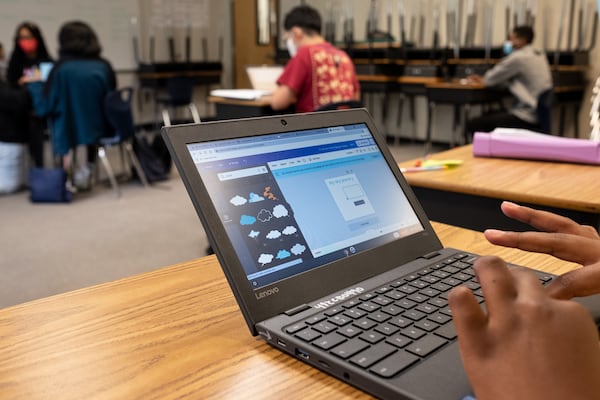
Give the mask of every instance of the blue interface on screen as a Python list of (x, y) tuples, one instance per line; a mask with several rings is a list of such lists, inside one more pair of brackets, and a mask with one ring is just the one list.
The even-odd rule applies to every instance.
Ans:
[(256, 289), (313, 269), (333, 261), (422, 231), (423, 227), (383, 156), (366, 124), (355, 124), (342, 126), (234, 139), (188, 144), (188, 150), (207, 189), (240, 261), (251, 286)]

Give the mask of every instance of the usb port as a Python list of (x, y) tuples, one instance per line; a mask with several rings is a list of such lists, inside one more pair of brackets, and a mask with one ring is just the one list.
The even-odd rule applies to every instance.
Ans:
[(278, 339), (277, 340), (277, 344), (282, 347), (287, 347), (287, 346), (286, 342), (282, 341), (284, 340)]
[(310, 357), (309, 353), (301, 349), (297, 348), (296, 347), (295, 354), (300, 358), (304, 358), (302, 359), (308, 360)]

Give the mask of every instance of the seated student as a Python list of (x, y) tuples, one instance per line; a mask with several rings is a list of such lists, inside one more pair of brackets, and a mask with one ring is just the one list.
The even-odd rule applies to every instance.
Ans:
[(99, 138), (110, 132), (104, 113), (103, 102), (107, 93), (116, 87), (115, 73), (109, 62), (101, 58), (101, 46), (95, 33), (90, 26), (83, 22), (75, 21), (63, 24), (59, 32), (59, 59), (50, 74), (46, 83), (34, 82), (29, 84), (28, 88), (32, 96), (35, 113), (49, 118), (52, 144), (54, 154), (61, 156), (63, 168), (71, 174), (76, 166), (72, 164), (68, 154), (79, 145), (87, 145), (87, 163), (83, 163), (74, 183), (77, 188), (84, 190), (90, 188), (97, 154), (97, 143)]
[(508, 111), (495, 112), (467, 121), (466, 126), (466, 132), (469, 138), (476, 132), (489, 132), (498, 127), (519, 128), (534, 130), (539, 129), (536, 109), (539, 95), (552, 88), (553, 84), (551, 71), (546, 56), (543, 52), (534, 49), (531, 45), (534, 38), (534, 32), (532, 28), (527, 26), (517, 26), (512, 30), (506, 56), (483, 76), (473, 75), (468, 78), (471, 82), (482, 83), (486, 86), (507, 87), (515, 98), (516, 102)]
[(598, 330), (588, 312), (580, 305), (568, 299), (600, 293), (600, 237), (593, 227), (580, 225), (569, 219), (551, 213), (504, 202), (501, 209), (508, 217), (530, 224), (542, 232), (506, 232), (491, 230), (485, 232), (486, 238), (493, 244), (550, 254), (567, 261), (582, 264), (583, 268), (574, 270), (559, 277), (544, 289), (533, 272), (516, 269), (508, 269), (504, 261), (496, 257), (483, 257), (476, 261), (474, 268), (486, 299), (487, 312), (483, 311), (470, 289), (461, 286), (452, 290), (448, 300), (453, 314), (463, 363), (477, 400), (518, 399), (539, 400), (566, 399), (597, 399), (600, 393), (600, 347), (598, 341)]
[(287, 45), (291, 58), (277, 82), (279, 86), (274, 92), (271, 99), (271, 107), (276, 110), (286, 109), (294, 103), (296, 112), (310, 112), (328, 104), (360, 99), (360, 89), (353, 62), (345, 52), (334, 47), (321, 36), (321, 18), (317, 10), (308, 6), (297, 6), (286, 15), (284, 22), (285, 34)]

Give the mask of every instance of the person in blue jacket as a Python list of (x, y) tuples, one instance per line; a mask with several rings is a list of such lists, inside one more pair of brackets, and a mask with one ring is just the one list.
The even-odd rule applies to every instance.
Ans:
[[(87, 146), (87, 164), (82, 164), (82, 168), (95, 169), (98, 138), (111, 134), (110, 129), (104, 113), (103, 102), (107, 93), (116, 87), (115, 73), (110, 63), (101, 57), (102, 47), (93, 29), (86, 23), (78, 21), (64, 23), (59, 32), (59, 59), (51, 71), (45, 84), (39, 81), (30, 83), (28, 87), (36, 114), (48, 118), (52, 145), (54, 154), (62, 157), (62, 166), (70, 175), (76, 167), (69, 156), (70, 151), (74, 154), (77, 146), (82, 145)], [(89, 189), (92, 173), (87, 173), (88, 181), (80, 183), (80, 189)]]

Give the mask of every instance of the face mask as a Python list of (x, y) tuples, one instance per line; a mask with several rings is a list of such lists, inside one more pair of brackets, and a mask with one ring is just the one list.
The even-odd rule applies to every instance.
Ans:
[(21, 49), (26, 53), (32, 53), (36, 51), (38, 46), (38, 42), (35, 38), (32, 38), (28, 39), (19, 39), (18, 43)]
[(504, 41), (503, 50), (504, 54), (507, 55), (511, 54), (513, 50), (513, 45), (511, 41), (506, 41), (505, 43)]
[(289, 37), (286, 42), (286, 45), (289, 53), (291, 57), (294, 57), (297, 53), (298, 49), (296, 45), (291, 37)]

